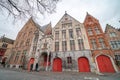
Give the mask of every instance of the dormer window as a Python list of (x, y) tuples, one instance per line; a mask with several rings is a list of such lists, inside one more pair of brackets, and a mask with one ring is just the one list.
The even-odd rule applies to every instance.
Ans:
[(109, 36), (110, 34), (110, 37), (116, 37), (118, 35), (114, 32), (110, 32)]

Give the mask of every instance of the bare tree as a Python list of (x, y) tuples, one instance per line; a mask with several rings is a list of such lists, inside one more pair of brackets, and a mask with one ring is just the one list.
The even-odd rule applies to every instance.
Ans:
[(27, 17), (27, 18), (31, 16), (33, 17), (34, 16), (37, 14), (42, 14), (42, 15), (46, 12), (51, 14), (51, 13), (55, 12), (56, 6), (56, 4), (60, 1), (58, 0), (0, 0), (0, 12), (6, 11), (8, 14), (8, 16), (10, 16), (14, 17), (14, 20), (25, 18)]

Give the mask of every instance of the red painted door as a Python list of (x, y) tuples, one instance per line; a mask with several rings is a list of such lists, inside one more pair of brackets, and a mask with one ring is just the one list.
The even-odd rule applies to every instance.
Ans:
[(53, 71), (56, 72), (61, 72), (62, 70), (62, 60), (59, 58), (55, 58), (53, 62)]
[(90, 69), (88, 59), (84, 57), (82, 57), (78, 59), (78, 64), (79, 72), (90, 72)]
[(31, 58), (28, 64), (28, 70), (32, 69), (31, 68), (31, 64), (34, 64), (34, 58)]
[(113, 67), (112, 63), (109, 57), (102, 55), (97, 57), (97, 61), (100, 73), (101, 72), (115, 72), (114, 68)]

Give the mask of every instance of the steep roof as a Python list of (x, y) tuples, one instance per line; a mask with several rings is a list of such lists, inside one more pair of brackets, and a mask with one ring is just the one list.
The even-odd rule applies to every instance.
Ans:
[(67, 17), (69, 21), (72, 21), (73, 20), (80, 23), (79, 21), (74, 18), (65, 11), (65, 13), (55, 26), (54, 29), (56, 26), (56, 25), (60, 23), (60, 22), (63, 23), (67, 23), (67, 19), (66, 21)]
[(120, 30), (115, 28), (114, 27), (108, 24), (106, 24), (105, 33), (108, 31), (110, 30), (108, 29), (112, 29), (118, 32)]
[(53, 34), (52, 33), (51, 21), (50, 23), (43, 26), (41, 28), (45, 35)]
[(15, 43), (13, 42), (15, 41), (11, 39), (4, 36), (0, 38), (0, 42), (5, 42), (11, 44)]

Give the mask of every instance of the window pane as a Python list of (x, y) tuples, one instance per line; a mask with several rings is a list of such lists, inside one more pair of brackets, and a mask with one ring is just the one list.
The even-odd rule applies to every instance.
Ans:
[(92, 48), (95, 49), (97, 48), (96, 41), (95, 39), (91, 39), (90, 41), (91, 41)]
[(62, 50), (65, 51), (67, 50), (67, 45), (66, 41), (62, 41)]
[(72, 38), (73, 38), (73, 30), (71, 28), (69, 31), (69, 37)]
[(83, 50), (84, 48), (84, 46), (83, 39), (80, 39), (78, 40), (79, 50)]
[(70, 48), (71, 50), (75, 50), (75, 45), (74, 40), (70, 40)]
[(56, 31), (55, 34), (55, 40), (59, 40), (59, 31)]
[(59, 42), (55, 42), (55, 51), (59, 51)]
[(96, 34), (100, 34), (100, 29), (99, 31), (98, 27), (95, 27), (95, 30)]
[(80, 28), (76, 28), (77, 37), (81, 37), (81, 32)]
[(93, 35), (92, 29), (90, 28), (88, 28), (88, 35)]

